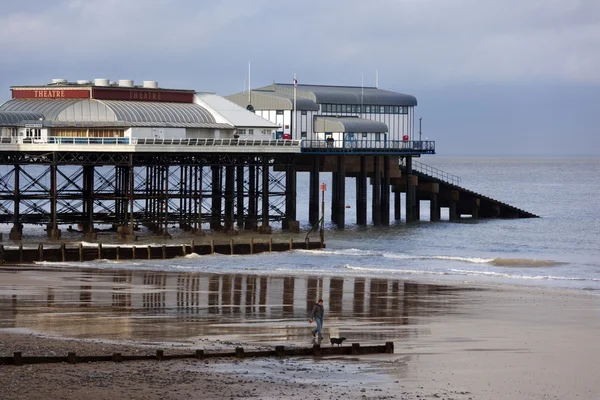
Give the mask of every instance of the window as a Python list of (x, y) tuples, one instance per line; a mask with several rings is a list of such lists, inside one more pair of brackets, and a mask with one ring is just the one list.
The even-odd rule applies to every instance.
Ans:
[(302, 131), (301, 134), (301, 139), (306, 139), (307, 137), (307, 133), (306, 131)]
[(246, 133), (246, 129), (237, 129), (237, 133), (240, 135), (245, 135)]
[(254, 133), (254, 129), (248, 129), (248, 133), (249, 135), (253, 135)]
[(367, 139), (368, 138), (368, 134), (366, 133), (362, 133), (362, 137), (363, 139)]
[(399, 113), (399, 107), (397, 106), (393, 106), (392, 111), (392, 113), (397, 114)]
[(379, 109), (379, 113), (383, 113), (385, 112), (385, 108), (384, 106), (380, 106)]
[(339, 103), (337, 106), (336, 104), (336, 111), (337, 113), (341, 113), (342, 111), (342, 107)]
[(307, 115), (307, 111), (306, 110), (302, 110), (301, 113), (301, 115)]
[(276, 110), (276, 115), (282, 115), (284, 114), (283, 110)]
[(375, 133), (375, 140), (377, 141), (381, 141), (381, 133)]
[(390, 106), (384, 106), (384, 112), (387, 114), (391, 113), (390, 112)]
[(347, 106), (345, 105), (341, 105), (342, 109), (341, 110), (342, 113), (346, 113), (347, 111)]
[(364, 106), (365, 108), (365, 113), (369, 113), (371, 112), (370, 108), (372, 108), (368, 105)]

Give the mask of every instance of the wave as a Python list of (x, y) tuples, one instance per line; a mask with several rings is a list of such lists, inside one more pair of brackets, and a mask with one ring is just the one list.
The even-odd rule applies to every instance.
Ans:
[(564, 262), (549, 260), (524, 259), (514, 258), (493, 258), (473, 257), (438, 255), (414, 255), (399, 253), (368, 251), (353, 248), (352, 249), (336, 250), (303, 250), (301, 251), (321, 256), (336, 255), (366, 257), (381, 257), (389, 259), (410, 260), (428, 260), (455, 261), (476, 264), (487, 264), (500, 267), (548, 267), (567, 264)]

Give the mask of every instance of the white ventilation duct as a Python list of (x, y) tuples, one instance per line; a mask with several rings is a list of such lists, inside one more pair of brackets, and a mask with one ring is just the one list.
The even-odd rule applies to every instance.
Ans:
[(100, 78), (102, 79), (95, 79), (94, 82), (95, 86), (109, 86), (109, 83), (110, 85), (109, 79)]
[(158, 82), (156, 81), (143, 81), (143, 87), (146, 88), (154, 88), (154, 89), (158, 88)]
[(89, 80), (77, 80), (77, 84), (82, 85), (87, 85), (91, 84), (91, 81)]
[(132, 80), (127, 79), (123, 79), (118, 81), (118, 85), (121, 87), (133, 87), (134, 85), (134, 81)]

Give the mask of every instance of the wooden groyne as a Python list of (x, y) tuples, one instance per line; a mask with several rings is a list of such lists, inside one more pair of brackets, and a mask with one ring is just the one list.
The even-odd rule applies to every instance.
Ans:
[(305, 348), (287, 348), (283, 346), (276, 346), (274, 350), (245, 351), (243, 347), (237, 347), (234, 351), (218, 352), (208, 352), (196, 349), (194, 353), (165, 355), (164, 350), (158, 350), (152, 355), (124, 355), (120, 353), (114, 353), (110, 355), (92, 356), (77, 356), (75, 352), (70, 352), (65, 356), (24, 356), (22, 352), (14, 352), (13, 357), (0, 357), (0, 365), (14, 365), (18, 366), (28, 364), (67, 363), (71, 364), (95, 362), (116, 362), (150, 360), (158, 361), (184, 359), (233, 358), (240, 359), (254, 357), (298, 357), (313, 356), (317, 357), (343, 355), (394, 354), (394, 342), (386, 342), (385, 345), (362, 346), (358, 343), (353, 343), (349, 346), (323, 347), (318, 344)]
[(41, 243), (36, 246), (24, 246), (6, 247), (0, 244), (0, 264), (14, 264), (40, 262), (79, 262), (92, 261), (100, 259), (119, 260), (142, 260), (169, 259), (185, 256), (194, 253), (200, 255), (222, 254), (227, 255), (248, 255), (269, 252), (280, 252), (294, 250), (312, 250), (325, 248), (325, 244), (320, 241), (311, 241), (307, 239), (301, 242), (294, 242), (292, 238), (287, 242), (275, 242), (271, 239), (267, 241), (255, 242), (251, 239), (247, 242), (237, 242), (232, 239), (227, 243), (216, 244), (214, 240), (204, 244), (195, 244), (193, 240), (188, 244), (180, 244), (136, 246), (104, 245), (100, 242), (95, 246), (76, 244), (45, 245)]

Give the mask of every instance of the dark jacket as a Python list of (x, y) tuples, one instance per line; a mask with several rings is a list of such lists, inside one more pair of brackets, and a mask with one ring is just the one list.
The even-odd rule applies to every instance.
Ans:
[(324, 315), (324, 308), (323, 306), (316, 303), (313, 308), (311, 315), (311, 319), (318, 319), (316, 318), (322, 319)]

